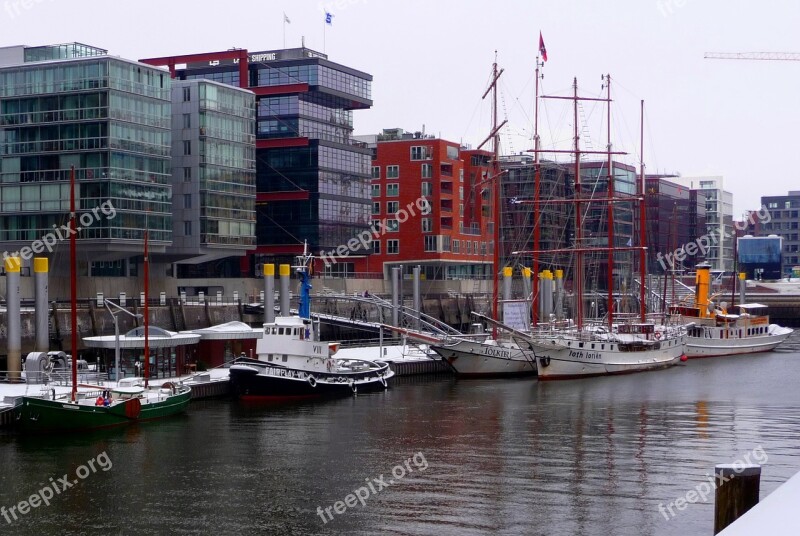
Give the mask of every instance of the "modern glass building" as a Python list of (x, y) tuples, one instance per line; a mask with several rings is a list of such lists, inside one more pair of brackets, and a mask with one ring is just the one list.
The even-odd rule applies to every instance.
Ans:
[(707, 262), (712, 266), (712, 270), (725, 271), (734, 271), (733, 239), (735, 235), (733, 224), (733, 194), (725, 190), (722, 176), (702, 176), (700, 177), (671, 177), (669, 181), (694, 189), (699, 189), (705, 194), (706, 210), (706, 228), (704, 234), (715, 239), (706, 256)]
[[(40, 47), (15, 46), (0, 49), (0, 238), (0, 245), (8, 251), (18, 251), (65, 226), (69, 208), (69, 169), (75, 168), (80, 250), (92, 260), (81, 265), (85, 275), (132, 275), (136, 264), (128, 262), (131, 257), (141, 257), (145, 229), (149, 228), (150, 247), (155, 252), (163, 251), (172, 239), (170, 155), (170, 79), (168, 73), (143, 64), (107, 55), (105, 50), (75, 43)], [(60, 239), (54, 247), (66, 247)]]
[(167, 257), (176, 263), (178, 277), (221, 276), (238, 270), (238, 258), (255, 248), (255, 207), (256, 197), (255, 174), (255, 95), (250, 91), (208, 80), (172, 81), (172, 107), (173, 245), (167, 249)]
[(761, 198), (762, 208), (758, 212), (751, 213), (750, 220), (755, 223), (760, 235), (776, 235), (782, 238), (782, 254), (783, 276), (791, 276), (800, 272), (800, 190), (789, 191), (788, 195), (778, 196), (765, 196)]
[(178, 80), (207, 79), (250, 89), (256, 94), (256, 171), (257, 205), (256, 228), (257, 246), (255, 262), (241, 263), (242, 276), (255, 274), (258, 263), (289, 260), (302, 251), (305, 241), (314, 252), (335, 249), (368, 228), (371, 210), (370, 187), (371, 152), (365, 144), (352, 139), (352, 111), (371, 108), (371, 75), (330, 61), (326, 55), (306, 48), (256, 52), (238, 49), (226, 51), (147, 59), (141, 60), (147, 64), (167, 66)]

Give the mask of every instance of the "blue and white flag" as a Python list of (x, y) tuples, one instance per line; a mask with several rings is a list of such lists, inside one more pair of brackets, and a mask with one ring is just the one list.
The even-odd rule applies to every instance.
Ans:
[(325, 14), (325, 20), (326, 24), (331, 25), (332, 25), (332, 20), (334, 16), (334, 15), (326, 11)]

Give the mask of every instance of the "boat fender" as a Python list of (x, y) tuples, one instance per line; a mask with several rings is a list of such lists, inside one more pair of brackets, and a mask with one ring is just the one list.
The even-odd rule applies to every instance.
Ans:
[(315, 388), (317, 384), (316, 378), (312, 375), (308, 375), (307, 380), (310, 385)]
[(350, 384), (351, 389), (354, 395), (357, 394), (357, 386), (355, 383), (355, 381), (351, 381)]
[(332, 364), (331, 360), (327, 360), (326, 367), (327, 365), (327, 371), (330, 372), (331, 372), (332, 368)]
[(388, 387), (387, 386), (387, 382), (384, 376), (381, 374), (379, 377), (380, 380), (384, 388)]
[(538, 359), (542, 367), (546, 367), (550, 365), (551, 360), (549, 356), (542, 356)]

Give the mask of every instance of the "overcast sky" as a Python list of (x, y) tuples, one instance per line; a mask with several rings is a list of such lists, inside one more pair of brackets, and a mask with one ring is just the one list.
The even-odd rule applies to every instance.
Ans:
[[(373, 74), (373, 109), (354, 113), (355, 134), (366, 134), (393, 127), (421, 130), (477, 147), (490, 129), (490, 107), (482, 99), (495, 53), (504, 72), (500, 86), (500, 115), (509, 121), (502, 138), (502, 152), (519, 152), (531, 147), (535, 58), (541, 29), (548, 53), (542, 92), (553, 95), (568, 94), (574, 76), (585, 96), (599, 96), (602, 73), (612, 75), (612, 136), (616, 149), (629, 151), (628, 162), (638, 162), (639, 100), (646, 100), (645, 156), (648, 172), (675, 171), (688, 175), (723, 175), (727, 189), (733, 191), (735, 214), (759, 206), (761, 195), (785, 195), (789, 189), (800, 190), (800, 174), (795, 159), (800, 131), (800, 110), (797, 99), (800, 77), (800, 62), (705, 60), (704, 51), (757, 51), (800, 52), (800, 3), (795, 0), (549, 0), (499, 0), (492, 2), (437, 0), (228, 1), (140, 0), (125, 2), (110, 0), (0, 0), (0, 46), (20, 44), (33, 45), (78, 41), (108, 49), (110, 53), (132, 59), (242, 47), (252, 51), (282, 48), (284, 27), (287, 47), (299, 46), (302, 35), (307, 47), (326, 52), (331, 60)], [(548, 147), (569, 143), (573, 114), (562, 104), (550, 100), (543, 105), (540, 126), (543, 144)], [(587, 102), (582, 113), (588, 124), (584, 140), (596, 149), (605, 147), (604, 111)], [(324, 26), (324, 9), (334, 14), (332, 26)], [(292, 22), (284, 25), (283, 12)]]

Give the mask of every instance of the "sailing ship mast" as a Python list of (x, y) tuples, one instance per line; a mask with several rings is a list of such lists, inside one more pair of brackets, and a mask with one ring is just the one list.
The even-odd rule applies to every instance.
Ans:
[(583, 324), (583, 252), (580, 250), (582, 242), (581, 197), (580, 152), (580, 137), (578, 123), (578, 92), (577, 77), (575, 77), (573, 84), (574, 140), (574, 180), (575, 218), (574, 245), (576, 249), (575, 258), (575, 272), (573, 275), (575, 303), (575, 319), (578, 329), (582, 328)]
[(144, 378), (145, 388), (149, 387), (149, 343), (149, 263), (148, 240), (149, 233), (148, 220), (146, 216), (146, 224), (144, 234), (144, 275), (144, 339)]
[[(608, 275), (607, 279), (608, 291), (608, 306), (607, 310), (609, 333), (613, 329), (614, 283), (613, 275), (614, 267), (614, 204), (613, 201), (608, 204), (608, 220), (607, 224), (608, 228), (608, 242), (609, 246), (608, 257)], [(604, 78), (607, 91), (607, 186), (608, 198), (613, 199), (615, 194), (614, 185), (614, 176), (612, 154), (611, 129), (611, 78), (609, 73)]]
[[(644, 133), (644, 99), (639, 102), (641, 106), (640, 135), (640, 179), (637, 190), (638, 190), (640, 214), (639, 233), (639, 255), (640, 277), (640, 320), (643, 324), (646, 319), (645, 294), (646, 260), (646, 250), (645, 246), (646, 240), (646, 203), (645, 205), (646, 178), (643, 147)], [(666, 303), (666, 290), (664, 299)], [(664, 308), (666, 314), (666, 305)]]
[(72, 383), (71, 398), (71, 402), (76, 402), (77, 394), (77, 354), (78, 350), (77, 301), (77, 268), (76, 249), (77, 251), (75, 192), (75, 169), (73, 164), (70, 170), (70, 215), (69, 222), (70, 244), (70, 290), (71, 312), (71, 362), (72, 368), (71, 379)]
[[(495, 52), (495, 61), (492, 67), (492, 80), (482, 97), (483, 100), (491, 91), (492, 95), (492, 130), (487, 138), (477, 147), (478, 151), (491, 139), (493, 143), (493, 176), (481, 182), (494, 181), (492, 192), (493, 204), (493, 240), (494, 244), (493, 253), (493, 266), (492, 315), (494, 319), (498, 321), (499, 283), (500, 255), (500, 194), (501, 190), (500, 181), (499, 144), (499, 131), (507, 121), (506, 119), (498, 125), (497, 98), (497, 82), (504, 69), (498, 70), (498, 66)], [(497, 339), (497, 326), (493, 325), (493, 338)]]
[[(534, 117), (534, 188), (533, 225), (534, 223), (533, 250), (538, 251), (540, 247), (541, 234), (540, 223), (540, 195), (541, 181), (540, 158), (540, 139), (538, 131), (539, 95), (540, 67), (544, 67), (544, 62), (540, 63), (540, 52), (536, 55)], [(535, 328), (538, 320), (539, 278), (539, 253), (532, 255), (532, 268), (533, 274), (531, 304), (531, 315), (532, 324)]]

